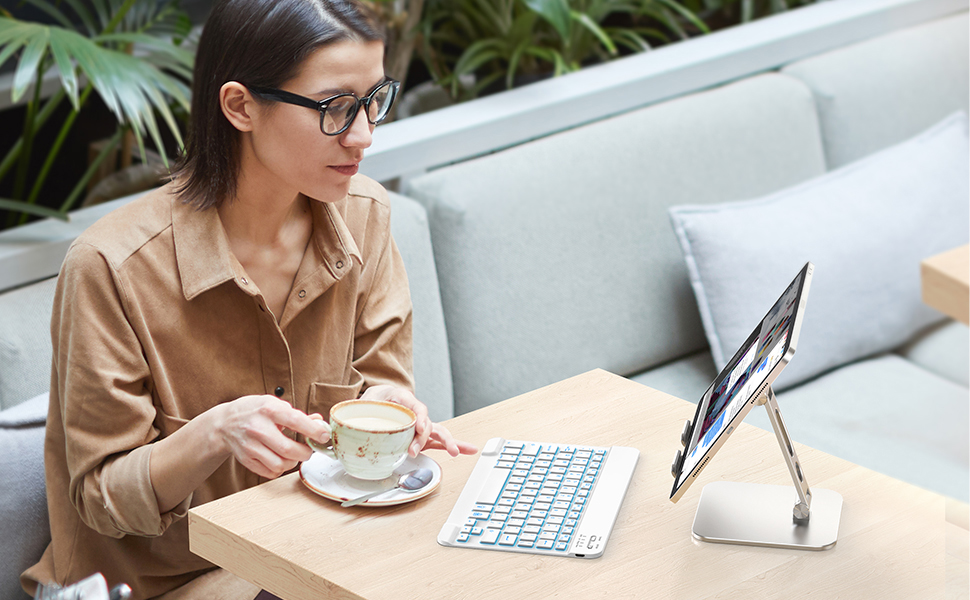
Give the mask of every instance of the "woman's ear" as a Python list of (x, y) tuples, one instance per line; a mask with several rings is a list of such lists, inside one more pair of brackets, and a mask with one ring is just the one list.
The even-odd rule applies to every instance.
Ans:
[(249, 90), (243, 85), (233, 80), (222, 85), (219, 98), (221, 110), (230, 123), (239, 131), (251, 131), (253, 127), (253, 110), (255, 102)]

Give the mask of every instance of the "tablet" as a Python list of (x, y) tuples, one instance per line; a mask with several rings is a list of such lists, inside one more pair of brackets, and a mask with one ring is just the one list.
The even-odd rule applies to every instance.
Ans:
[(790, 361), (796, 347), (814, 266), (808, 261), (706, 391), (698, 403), (694, 419), (686, 424), (681, 440), (686, 449), (677, 455), (671, 468), (675, 479), (670, 498), (674, 503), (683, 495), (714, 455)]

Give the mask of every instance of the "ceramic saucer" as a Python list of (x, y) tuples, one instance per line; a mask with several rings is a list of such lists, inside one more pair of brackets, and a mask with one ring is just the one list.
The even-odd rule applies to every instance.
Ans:
[(416, 492), (409, 492), (397, 489), (392, 490), (361, 503), (360, 506), (389, 506), (413, 501), (424, 497), (436, 490), (441, 480), (441, 469), (437, 462), (422, 453), (415, 458), (408, 457), (402, 465), (395, 470), (392, 476), (384, 480), (368, 481), (355, 478), (347, 474), (339, 461), (316, 451), (310, 459), (302, 463), (299, 471), (301, 480), (310, 490), (326, 498), (339, 502), (346, 501), (380, 489), (388, 489), (395, 486), (401, 475), (418, 468), (426, 468), (432, 471), (432, 479), (428, 486)]

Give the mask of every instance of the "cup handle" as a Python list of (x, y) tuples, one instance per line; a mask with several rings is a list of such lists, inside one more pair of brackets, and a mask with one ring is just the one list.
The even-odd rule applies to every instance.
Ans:
[[(324, 446), (314, 440), (307, 438), (305, 441), (310, 448), (316, 452), (319, 452), (328, 456), (336, 460), (336, 456), (332, 447), (328, 446)], [(332, 435), (332, 429), (329, 423), (323, 421), (322, 423), (330, 434)]]

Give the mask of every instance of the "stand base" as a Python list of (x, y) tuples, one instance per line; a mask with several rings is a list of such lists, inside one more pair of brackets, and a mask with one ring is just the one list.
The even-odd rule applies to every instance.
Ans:
[(793, 521), (793, 508), (799, 497), (794, 487), (730, 482), (714, 482), (705, 486), (702, 492), (692, 528), (694, 538), (706, 542), (739, 544), (807, 550), (825, 550), (834, 547), (837, 541), (843, 498), (836, 492), (824, 489), (812, 489), (811, 512), (808, 524), (796, 525)]

